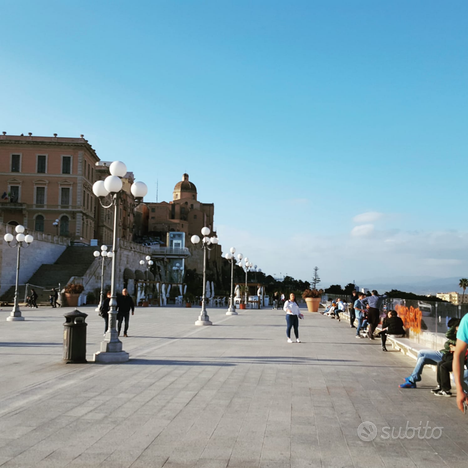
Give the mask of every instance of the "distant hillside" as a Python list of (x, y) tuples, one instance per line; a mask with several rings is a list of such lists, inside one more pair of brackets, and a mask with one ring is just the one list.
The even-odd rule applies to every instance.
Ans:
[(397, 278), (390, 278), (386, 279), (382, 278), (368, 279), (355, 282), (360, 287), (365, 287), (371, 289), (375, 289), (382, 293), (392, 289), (396, 289), (401, 291), (412, 292), (416, 294), (434, 294), (441, 292), (452, 292), (450, 291), (462, 292), (458, 285), (459, 283), (460, 277), (441, 278), (427, 277), (401, 277)]

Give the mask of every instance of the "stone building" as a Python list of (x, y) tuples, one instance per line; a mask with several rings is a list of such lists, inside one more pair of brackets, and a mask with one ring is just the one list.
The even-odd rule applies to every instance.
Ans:
[[(168, 233), (183, 233), (184, 243), (180, 246), (190, 251), (190, 256), (183, 256), (179, 259), (174, 257), (168, 267), (181, 261), (185, 269), (193, 269), (200, 273), (203, 268), (203, 256), (200, 248), (191, 244), (190, 239), (192, 235), (201, 236), (200, 230), (206, 226), (212, 231), (210, 236), (217, 236), (214, 230), (214, 203), (204, 203), (199, 201), (195, 184), (189, 180), (189, 175), (185, 173), (182, 178), (174, 187), (172, 201), (155, 203), (151, 202), (145, 203), (146, 209), (141, 211), (143, 225), (147, 226), (147, 238), (168, 248), (172, 247), (169, 244), (171, 237)], [(220, 271), (222, 262), (221, 255), (221, 245), (214, 247), (212, 251), (208, 252), (208, 270)], [(162, 249), (156, 245), (152, 250), (152, 254), (157, 255), (158, 251), (163, 254)]]
[(95, 151), (84, 137), (78, 138), (47, 137), (23, 136), (13, 136), (4, 134), (0, 138), (0, 221), (9, 224), (22, 224), (31, 230), (48, 234), (69, 237), (73, 240), (88, 243), (94, 235), (94, 213), (96, 201), (92, 191), (92, 185), (95, 180), (95, 164), (99, 159)]
[[(113, 210), (101, 207), (92, 190), (93, 183), (108, 176), (110, 163), (101, 161), (96, 152), (82, 134), (80, 138), (49, 137), (8, 135), (4, 132), (0, 137), (0, 222), (11, 225), (22, 224), (29, 230), (46, 234), (65, 237), (76, 243), (89, 244), (92, 239), (97, 239), (99, 243), (112, 244)], [(134, 228), (134, 206), (130, 188), (134, 180), (133, 173), (129, 172), (123, 179), (122, 201), (119, 218), (119, 237), (131, 242)]]

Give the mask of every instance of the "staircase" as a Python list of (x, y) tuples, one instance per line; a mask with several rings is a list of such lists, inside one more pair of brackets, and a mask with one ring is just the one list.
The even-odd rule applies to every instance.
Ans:
[[(60, 283), (62, 288), (68, 283), (71, 277), (76, 276), (83, 276), (94, 261), (93, 253), (97, 247), (79, 246), (68, 246), (54, 264), (43, 264), (26, 283), (40, 287), (35, 289), (38, 294), (38, 303), (49, 303), (49, 297), (50, 291), (53, 287), (58, 288)], [(15, 288), (12, 287), (4, 293), (0, 299), (1, 302), (13, 302)], [(19, 301), (22, 302), (25, 296), (25, 285), (19, 287)]]

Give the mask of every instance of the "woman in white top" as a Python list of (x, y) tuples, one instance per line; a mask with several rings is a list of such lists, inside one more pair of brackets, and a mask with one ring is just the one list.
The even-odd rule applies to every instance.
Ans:
[(291, 293), (289, 300), (285, 301), (283, 309), (286, 313), (287, 331), (286, 331), (288, 339), (287, 342), (292, 344), (291, 335), (291, 328), (294, 328), (294, 333), (296, 337), (296, 342), (300, 343), (298, 328), (299, 319), (304, 317), (301, 313), (298, 305), (295, 298), (295, 294)]

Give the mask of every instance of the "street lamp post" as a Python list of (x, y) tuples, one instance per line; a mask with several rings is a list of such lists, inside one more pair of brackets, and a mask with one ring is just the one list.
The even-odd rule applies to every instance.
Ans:
[[(103, 181), (101, 180), (94, 183), (93, 190), (103, 208), (114, 208), (112, 256), (111, 285), (111, 293), (109, 317), (109, 326), (101, 345), (100, 352), (95, 353), (94, 357), (95, 362), (106, 363), (115, 363), (126, 362), (129, 358), (129, 354), (122, 350), (122, 344), (119, 339), (116, 325), (117, 319), (117, 301), (115, 284), (117, 268), (117, 244), (119, 219), (118, 218), (120, 199), (123, 184), (121, 178), (125, 176), (127, 172), (127, 167), (122, 161), (114, 161), (109, 167), (110, 175)], [(131, 187), (131, 192), (135, 199), (135, 206), (141, 203), (143, 198), (147, 193), (147, 186), (142, 182), (134, 182)], [(104, 200), (109, 194), (111, 197), (111, 202), (106, 205)]]
[(57, 219), (53, 222), (53, 226), (57, 227), (56, 228), (56, 234), (58, 237), (59, 233), (59, 219)]
[[(145, 256), (145, 260), (140, 260), (140, 262), (139, 262), (141, 266), (144, 266), (146, 261), (147, 268), (146, 266), (147, 272), (151, 272), (150, 271), (151, 267), (154, 263), (150, 255)], [(149, 277), (148, 273), (146, 275), (145, 286), (144, 296), (147, 301), (149, 300), (147, 290), (148, 290), (148, 286), (146, 283), (146, 281), (149, 281)]]
[(18, 298), (20, 262), (20, 249), (25, 247), (24, 242), (28, 246), (33, 242), (34, 238), (30, 235), (24, 235), (25, 228), (21, 225), (17, 225), (15, 228), (16, 235), (16, 244), (12, 245), (11, 243), (15, 238), (11, 233), (4, 234), (4, 239), (10, 247), (17, 247), (17, 255), (16, 276), (15, 287), (14, 304), (10, 316), (7, 317), (6, 321), (24, 321), (24, 317), (22, 315), (19, 307)]
[(235, 247), (231, 247), (229, 252), (225, 255), (225, 258), (230, 262), (231, 266), (231, 281), (230, 298), (230, 302), (228, 310), (225, 315), (238, 315), (238, 314), (235, 309), (234, 300), (233, 278), (233, 276), (235, 257), (234, 255), (236, 251)]
[(172, 268), (172, 269), (174, 272), (177, 283), (182, 283), (182, 267), (178, 261)]
[(248, 302), (248, 272), (251, 268), (253, 265), (246, 256), (244, 259), (245, 279), (245, 303), (247, 308)]
[[(217, 237), (208, 237), (211, 231), (208, 227), (204, 227), (201, 229), (202, 239), (202, 247), (204, 256), (203, 259), (203, 282), (202, 305), (202, 309), (200, 315), (198, 319), (195, 323), (196, 326), (212, 325), (206, 310), (206, 262), (207, 250), (211, 250), (210, 245), (214, 246), (219, 243)], [(200, 237), (197, 235), (193, 235), (191, 238), (191, 242), (194, 244), (198, 244), (200, 241)]]
[(101, 267), (101, 277), (100, 298), (99, 303), (95, 311), (99, 312), (104, 301), (105, 300), (104, 295), (104, 274), (105, 258), (113, 258), (113, 252), (106, 250), (109, 248), (105, 245), (101, 245), (101, 251), (94, 251), (93, 255), (97, 258), (100, 257), (102, 258)]

